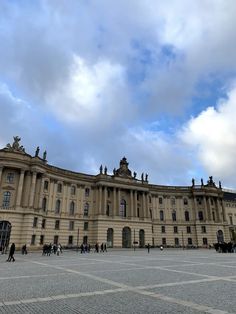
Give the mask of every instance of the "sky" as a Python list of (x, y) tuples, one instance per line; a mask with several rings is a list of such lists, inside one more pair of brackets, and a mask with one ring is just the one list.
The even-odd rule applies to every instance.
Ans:
[(129, 163), (129, 167), (140, 178), (142, 172), (149, 174), (149, 182), (153, 184), (176, 185), (190, 185), (193, 177), (198, 185), (202, 177), (205, 183), (211, 175), (216, 183), (220, 180), (225, 188), (236, 189), (236, 0), (230, 0), (162, 0), (69, 0), (20, 0), (8, 1), (0, 0), (0, 148), (13, 141), (13, 135), (21, 136), (21, 143), (29, 154), (34, 155), (36, 147), (40, 146), (40, 156), (46, 149), (48, 163), (68, 170), (97, 175), (101, 164), (108, 167), (108, 173), (112, 174), (113, 168), (118, 168), (120, 159), (125, 156)]

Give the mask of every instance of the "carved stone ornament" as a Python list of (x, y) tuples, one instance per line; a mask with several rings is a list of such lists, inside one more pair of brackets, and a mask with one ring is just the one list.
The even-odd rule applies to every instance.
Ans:
[(21, 139), (19, 136), (14, 136), (13, 138), (14, 140), (12, 145), (9, 143), (6, 145), (5, 150), (11, 151), (15, 151), (23, 153), (25, 153), (25, 150), (23, 146), (18, 143), (22, 140)]
[(120, 168), (114, 171), (114, 175), (119, 176), (131, 178), (132, 177), (132, 173), (128, 168), (129, 163), (128, 163), (126, 158), (124, 156), (120, 161)]

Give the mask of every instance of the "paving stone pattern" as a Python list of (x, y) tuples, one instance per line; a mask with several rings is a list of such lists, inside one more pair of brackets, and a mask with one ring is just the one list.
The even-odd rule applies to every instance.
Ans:
[(81, 313), (85, 314), (128, 313), (208, 313), (217, 314), (236, 313), (236, 254), (220, 254), (212, 250), (181, 250), (167, 249), (163, 251), (152, 249), (149, 254), (144, 250), (117, 250), (113, 249), (106, 253), (98, 253), (81, 254), (75, 251), (66, 251), (59, 255), (43, 256), (38, 252), (25, 255), (15, 254), (16, 262), (6, 263), (6, 255), (0, 255), (0, 313)]

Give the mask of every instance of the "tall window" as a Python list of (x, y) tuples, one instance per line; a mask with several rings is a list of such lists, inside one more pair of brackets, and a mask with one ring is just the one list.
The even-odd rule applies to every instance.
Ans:
[(85, 196), (88, 197), (90, 193), (90, 189), (89, 188), (85, 188)]
[(176, 211), (173, 211), (172, 214), (172, 220), (175, 221), (176, 221)]
[(35, 245), (36, 235), (32, 235), (31, 240), (31, 245)]
[(188, 205), (188, 199), (186, 198), (184, 198), (184, 205)]
[(48, 190), (49, 182), (48, 181), (44, 181), (44, 190)]
[(187, 229), (187, 233), (191, 233), (191, 228), (192, 227), (188, 226), (185, 228)]
[(36, 228), (37, 227), (38, 219), (37, 217), (34, 217), (33, 223), (33, 227)]
[(192, 238), (188, 238), (188, 245), (192, 245)]
[(87, 231), (88, 229), (88, 222), (84, 222), (84, 230)]
[(164, 233), (165, 233), (165, 226), (161, 226), (161, 232)]
[(159, 199), (159, 204), (163, 204), (163, 200), (160, 196)]
[(190, 220), (189, 216), (189, 212), (187, 211), (185, 211), (185, 221), (189, 221)]
[(203, 245), (207, 245), (208, 243), (208, 242), (207, 238), (203, 238)]
[(174, 227), (173, 230), (174, 228), (174, 233), (178, 233), (178, 226), (174, 226)]
[(71, 234), (68, 238), (68, 245), (73, 245), (73, 237)]
[(203, 212), (201, 211), (198, 212), (198, 217), (201, 222), (203, 219)]
[(175, 238), (175, 246), (179, 246), (179, 238)]
[(73, 216), (74, 215), (75, 203), (72, 201), (70, 204), (69, 215)]
[(14, 173), (7, 173), (6, 182), (9, 183), (13, 183), (14, 181)]
[(59, 241), (59, 237), (60, 236), (56, 235), (55, 234), (53, 243), (57, 245)]
[(166, 245), (166, 238), (162, 238), (162, 245)]
[(233, 217), (231, 216), (229, 216), (230, 221), (230, 225), (233, 225)]
[(84, 216), (88, 216), (89, 210), (89, 205), (87, 202), (84, 206)]
[(171, 204), (172, 206), (175, 205), (175, 198), (172, 197), (171, 200)]
[(5, 191), (7, 192), (4, 192), (3, 196), (3, 200), (2, 207), (5, 208), (9, 208), (10, 204), (11, 193), (9, 191)]
[(46, 211), (47, 207), (47, 200), (45, 196), (42, 201), (42, 207), (43, 211)]
[(74, 230), (74, 221), (69, 221), (69, 230)]
[(43, 245), (44, 243), (44, 235), (40, 235), (40, 245)]
[(73, 186), (71, 186), (71, 195), (75, 195), (76, 193), (76, 188), (73, 184)]
[(110, 214), (110, 206), (111, 205), (107, 204), (106, 213), (107, 216), (111, 215)]
[(44, 229), (45, 229), (46, 223), (46, 219), (42, 219), (42, 223), (41, 228)]
[(60, 212), (61, 201), (59, 200), (56, 201), (55, 213), (57, 214), (61, 213)]
[(202, 233), (206, 233), (206, 226), (201, 226), (201, 229)]
[(214, 222), (215, 220), (215, 213), (216, 212), (212, 211), (212, 218)]
[(56, 220), (55, 223), (55, 228), (57, 231), (60, 227), (60, 220)]
[(164, 221), (164, 213), (162, 209), (160, 212), (160, 221)]
[(126, 217), (126, 201), (123, 199), (122, 198), (120, 205), (120, 217)]
[(60, 182), (57, 186), (57, 192), (60, 193), (62, 192), (62, 184)]
[(140, 209), (141, 208), (137, 207), (137, 217), (140, 217)]

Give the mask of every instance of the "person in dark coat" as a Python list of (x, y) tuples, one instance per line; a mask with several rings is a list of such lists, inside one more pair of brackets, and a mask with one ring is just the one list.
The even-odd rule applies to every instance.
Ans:
[(7, 261), (11, 262), (9, 261), (13, 260), (14, 263), (15, 259), (14, 257), (15, 249), (15, 245), (16, 244), (12, 243), (10, 248), (9, 255)]

